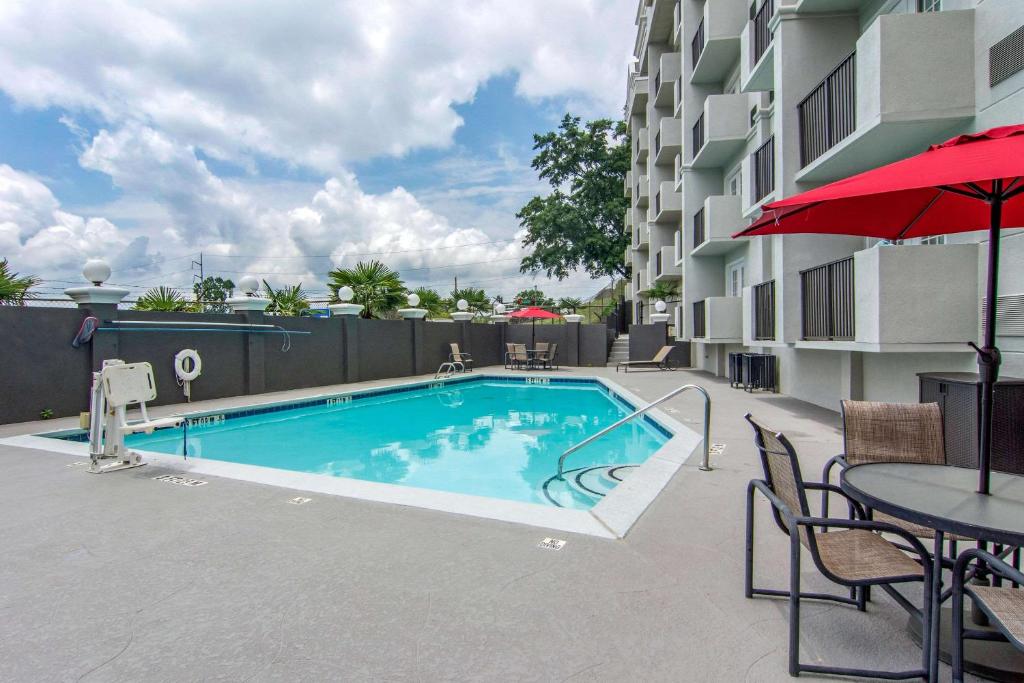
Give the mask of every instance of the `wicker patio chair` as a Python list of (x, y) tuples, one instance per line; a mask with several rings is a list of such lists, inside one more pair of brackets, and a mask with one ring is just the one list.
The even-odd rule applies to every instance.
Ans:
[[(830, 459), (823, 470), (822, 481), (828, 483), (834, 466), (844, 467), (866, 463), (893, 462), (931, 464), (945, 464), (944, 436), (941, 410), (937, 403), (889, 403), (846, 400), (841, 403), (844, 427), (844, 453)], [(873, 518), (902, 528), (920, 538), (934, 538), (934, 530), (877, 512)], [(949, 533), (952, 557), (956, 556), (955, 542), (969, 539)], [(823, 514), (828, 515), (828, 499), (823, 495)]]
[[(952, 659), (953, 681), (962, 683), (964, 672), (964, 639), (1005, 640), (1018, 650), (1024, 652), (1024, 591), (1021, 587), (1024, 582), (1024, 574), (992, 554), (978, 549), (968, 549), (959, 556), (953, 570), (952, 635)], [(964, 623), (964, 595), (970, 597), (998, 631), (986, 631), (966, 629)], [(985, 586), (971, 585), (969, 567), (972, 561), (995, 577), (1012, 582), (1011, 586)]]
[[(932, 573), (927, 551), (919, 540), (905, 530), (890, 524), (864, 519), (863, 509), (838, 487), (828, 483), (804, 483), (795, 450), (786, 437), (765, 427), (747, 413), (746, 418), (754, 429), (756, 446), (760, 454), (765, 478), (751, 481), (747, 488), (745, 590), (746, 597), (763, 596), (787, 597), (789, 602), (789, 674), (796, 676), (803, 672), (849, 676), (909, 679), (927, 677), (929, 658), (929, 620)], [(879, 585), (920, 623), (923, 642), (921, 669), (896, 672), (802, 664), (799, 660), (800, 605), (803, 599), (823, 600), (856, 606), (861, 611), (866, 610), (865, 589)], [(771, 502), (774, 519), (781, 530), (789, 536), (790, 546), (789, 590), (755, 588), (753, 584), (754, 492), (760, 492)], [(842, 495), (857, 515), (852, 519), (813, 517), (808, 504), (807, 489)], [(828, 579), (851, 590), (849, 596), (801, 591), (801, 549), (806, 549), (817, 569)], [(916, 607), (892, 585), (923, 581), (922, 610)], [(882, 537), (880, 531), (899, 536), (911, 547), (916, 558)]]
[(464, 371), (468, 370), (472, 372), (473, 366), (473, 362), (471, 354), (461, 352), (460, 347), (458, 343), (451, 343), (450, 346), (451, 351), (449, 355), (449, 362), (461, 365)]

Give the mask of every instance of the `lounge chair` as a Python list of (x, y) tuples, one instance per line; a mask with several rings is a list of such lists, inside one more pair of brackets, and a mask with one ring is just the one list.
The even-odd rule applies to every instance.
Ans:
[[(1024, 574), (992, 554), (978, 549), (968, 549), (958, 557), (953, 573), (952, 626), (952, 678), (954, 682), (962, 682), (964, 673), (964, 639), (1005, 640), (1018, 650), (1024, 653), (1024, 590), (1020, 587), (1024, 582)], [(969, 596), (997, 631), (965, 629), (964, 620), (964, 595)], [(968, 569), (972, 562), (1001, 581), (1011, 581), (1013, 586), (993, 585), (971, 585)]]
[(670, 345), (665, 345), (659, 350), (651, 360), (623, 361), (617, 363), (616, 368), (617, 373), (621, 367), (624, 372), (628, 372), (629, 368), (652, 367), (658, 370), (666, 370), (673, 371), (676, 367), (676, 362), (668, 358), (675, 347)]
[[(804, 482), (795, 449), (783, 434), (768, 429), (747, 413), (746, 418), (753, 428), (765, 478), (752, 480), (747, 487), (746, 519), (745, 595), (749, 598), (760, 596), (787, 597), (789, 602), (789, 674), (797, 677), (801, 672), (877, 678), (926, 678), (928, 674), (932, 568), (928, 553), (921, 541), (905, 530), (894, 525), (867, 519), (863, 508), (835, 485)], [(893, 672), (803, 664), (799, 660), (801, 599), (821, 600), (851, 605), (863, 612), (866, 608), (866, 589), (879, 585), (918, 621), (922, 636), (922, 667), (918, 670)], [(789, 590), (755, 588), (753, 584), (754, 498), (756, 491), (762, 493), (770, 501), (776, 525), (789, 536), (790, 552)], [(825, 491), (843, 496), (856, 515), (851, 519), (813, 517), (809, 508), (807, 490)], [(804, 549), (809, 553), (814, 565), (824, 577), (851, 590), (849, 596), (801, 591), (801, 562)], [(923, 581), (922, 608), (918, 609), (892, 585)], [(900, 537), (910, 549), (909, 555), (882, 536), (882, 532)]]
[(463, 372), (467, 370), (472, 371), (473, 366), (473, 362), (471, 354), (461, 352), (458, 343), (450, 343), (450, 347), (451, 351), (449, 355), (449, 362), (461, 365)]

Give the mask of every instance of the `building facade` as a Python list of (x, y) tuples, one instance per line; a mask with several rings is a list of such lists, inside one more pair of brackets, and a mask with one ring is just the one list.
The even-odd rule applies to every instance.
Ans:
[[(669, 299), (675, 337), (693, 342), (694, 367), (719, 375), (727, 374), (728, 353), (736, 351), (768, 352), (778, 357), (780, 391), (835, 410), (842, 398), (916, 402), (918, 371), (975, 371), (975, 356), (965, 342), (979, 339), (988, 235), (975, 232), (894, 245), (863, 238), (810, 235), (730, 238), (759, 215), (761, 205), (916, 153), (957, 134), (1024, 121), (1024, 1), (1004, 0), (640, 0), (637, 15), (636, 60), (628, 75), (626, 112), (634, 159), (624, 190), (632, 202), (624, 223), (633, 240), (626, 256), (634, 274), (627, 291), (636, 321), (649, 321), (653, 300), (646, 292), (657, 282), (676, 283), (678, 295)], [(1024, 377), (1024, 230), (1003, 230), (998, 335), (1004, 375)]]

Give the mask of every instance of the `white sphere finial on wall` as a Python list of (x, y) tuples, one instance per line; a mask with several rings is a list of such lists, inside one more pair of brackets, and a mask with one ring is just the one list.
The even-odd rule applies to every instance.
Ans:
[(89, 259), (84, 265), (82, 273), (86, 280), (98, 287), (108, 280), (111, 274), (111, 269), (108, 263), (101, 259)]
[(662, 300), (660, 300), (655, 303), (655, 308), (659, 313), (663, 313), (667, 308), (666, 303)]
[(415, 293), (410, 293), (407, 298), (408, 305), (414, 308), (419, 305), (421, 300), (419, 296)]
[(494, 306), (495, 313), (499, 315), (503, 315), (506, 311), (506, 307), (503, 303), (499, 302)]
[(342, 286), (338, 291), (338, 295), (339, 299), (343, 302), (347, 302), (351, 301), (354, 295), (354, 292), (352, 288), (348, 286)]
[(238, 287), (245, 295), (250, 296), (254, 295), (259, 290), (259, 282), (257, 278), (251, 275), (246, 275), (239, 279)]
[(464, 299), (459, 299), (456, 305), (459, 311), (466, 311), (469, 306), (468, 302)]

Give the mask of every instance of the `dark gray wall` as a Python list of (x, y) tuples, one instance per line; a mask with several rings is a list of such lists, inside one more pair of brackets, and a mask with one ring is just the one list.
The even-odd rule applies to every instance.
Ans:
[(359, 320), (357, 325), (359, 352), (358, 356), (359, 370), (358, 377), (359, 381), (409, 376), (415, 374), (413, 363), (413, 324), (405, 320), (371, 320)]
[(651, 360), (657, 352), (665, 345), (672, 345), (676, 347), (669, 357), (683, 367), (691, 367), (691, 343), (686, 341), (677, 341), (669, 338), (667, 323), (654, 323), (645, 325), (631, 325), (629, 335), (629, 361)]

